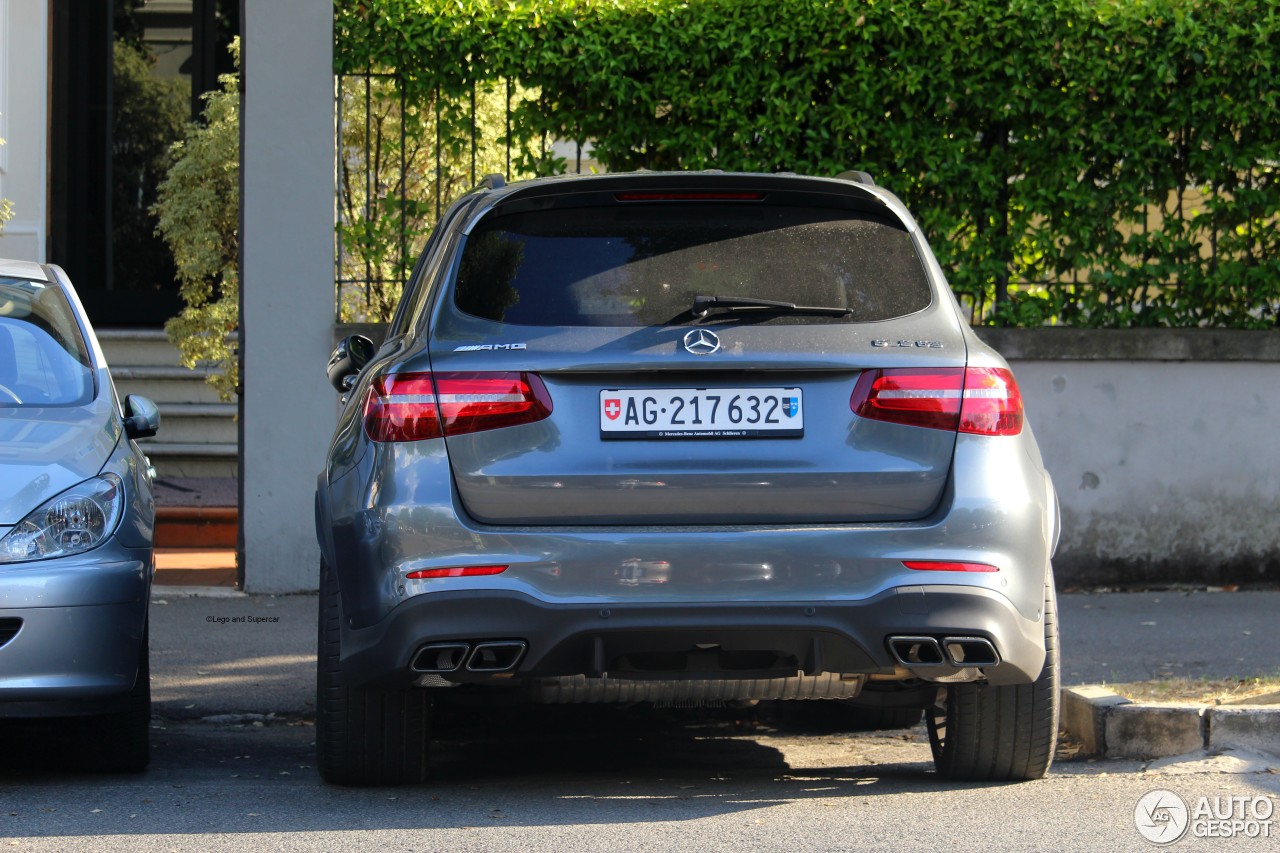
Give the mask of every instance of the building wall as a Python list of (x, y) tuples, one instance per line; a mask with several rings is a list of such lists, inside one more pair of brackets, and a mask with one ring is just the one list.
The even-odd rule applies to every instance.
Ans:
[(48, 45), (47, 0), (4, 0), (0, 5), (0, 137), (7, 141), (0, 149), (0, 198), (8, 198), (14, 204), (14, 218), (7, 223), (0, 238), (0, 256), (35, 261), (45, 261), (47, 157)]
[(1055, 565), (1060, 585), (1265, 582), (1280, 580), (1280, 333), (1167, 330), (1112, 332), (1059, 330), (979, 330), (981, 335), (1007, 355), (1023, 392), (1027, 415), (1061, 499), (1063, 530)]

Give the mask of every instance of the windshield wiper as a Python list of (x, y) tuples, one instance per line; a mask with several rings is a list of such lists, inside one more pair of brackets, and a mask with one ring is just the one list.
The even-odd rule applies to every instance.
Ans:
[(747, 297), (699, 295), (694, 297), (694, 304), (691, 312), (695, 318), (705, 317), (711, 310), (734, 312), (759, 312), (826, 315), (827, 316), (845, 316), (852, 313), (852, 309), (833, 306), (806, 306), (788, 302)]

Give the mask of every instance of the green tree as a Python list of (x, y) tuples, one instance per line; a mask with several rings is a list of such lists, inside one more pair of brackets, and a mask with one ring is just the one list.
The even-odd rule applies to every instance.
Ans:
[[(224, 399), (231, 399), (239, 390), (238, 365), (231, 336), (239, 327), (238, 231), (239, 215), (239, 110), (238, 73), (219, 76), (220, 89), (206, 94), (202, 123), (188, 123), (183, 139), (173, 146), (174, 162), (160, 188), (154, 211), (158, 218), (157, 232), (163, 236), (173, 254), (185, 308), (165, 325), (186, 366), (211, 365), (219, 368), (208, 380)], [(239, 62), (239, 40), (230, 47)]]

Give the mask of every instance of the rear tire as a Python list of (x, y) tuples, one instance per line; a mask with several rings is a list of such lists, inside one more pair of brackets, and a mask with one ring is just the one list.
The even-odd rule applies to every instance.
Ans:
[(430, 701), (423, 690), (389, 690), (350, 687), (341, 667), (341, 603), (335, 572), (322, 563), (319, 603), (316, 742), (318, 771), (326, 783), (350, 786), (402, 785), (423, 782), (428, 776), (429, 726)]
[(996, 686), (984, 683), (954, 684), (940, 690), (938, 702), (926, 712), (932, 750), (938, 773), (951, 779), (979, 781), (1016, 781), (1042, 778), (1051, 766), (1056, 746), (1059, 717), (1059, 658), (1056, 598), (1051, 577), (1045, 588), (1044, 624), (1046, 657), (1041, 675), (1032, 684)]

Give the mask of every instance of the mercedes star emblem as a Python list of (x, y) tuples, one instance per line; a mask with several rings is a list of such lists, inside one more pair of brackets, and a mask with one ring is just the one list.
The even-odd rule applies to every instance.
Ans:
[(720, 347), (720, 340), (716, 334), (706, 329), (698, 328), (690, 331), (683, 338), (684, 347), (689, 352), (696, 355), (708, 355), (716, 352)]

